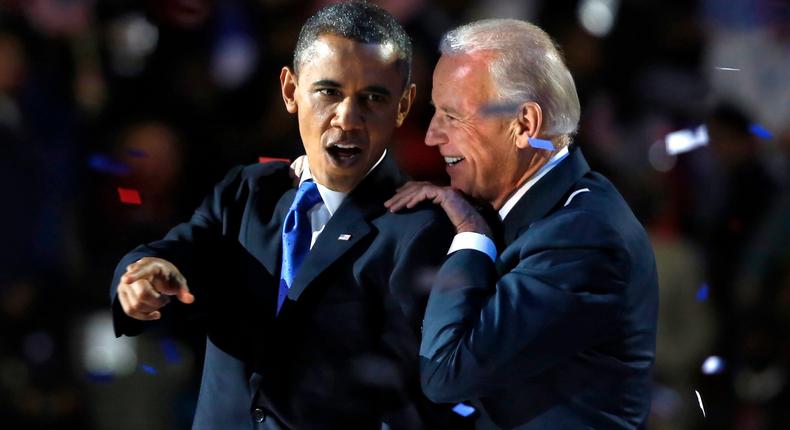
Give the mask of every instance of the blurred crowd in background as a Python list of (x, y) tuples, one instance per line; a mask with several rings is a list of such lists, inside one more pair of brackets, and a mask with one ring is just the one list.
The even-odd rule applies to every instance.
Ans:
[[(289, 63), (301, 23), (326, 1), (254, 0), (0, 0), (0, 195), (2, 199), (0, 245), (0, 426), (9, 429), (189, 429), (197, 395), (204, 338), (200, 321), (172, 321), (137, 338), (114, 339), (109, 311), (109, 282), (118, 258), (137, 244), (157, 239), (176, 223), (187, 219), (213, 184), (233, 165), (259, 162), (259, 157), (295, 158), (302, 151), (295, 119), (285, 111), (279, 91), (279, 69)], [(378, 2), (402, 22), (415, 43), (414, 78), (419, 90), (412, 114), (397, 133), (392, 152), (414, 178), (446, 182), (442, 159), (422, 142), (432, 112), (428, 102), (439, 37), (448, 29), (476, 18), (507, 17), (531, 20), (547, 30), (561, 46), (580, 93), (583, 114), (576, 139), (593, 167), (614, 181), (652, 237), (659, 270), (661, 307), (650, 429), (790, 429), (790, 43), (790, 2), (779, 0), (386, 0)], [(119, 187), (139, 192), (139, 203), (120, 201)]]

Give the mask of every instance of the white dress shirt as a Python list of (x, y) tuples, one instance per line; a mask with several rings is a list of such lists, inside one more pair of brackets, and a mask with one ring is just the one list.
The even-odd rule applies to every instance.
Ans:
[[(569, 152), (567, 146), (559, 151), (543, 166), (524, 183), (519, 189), (508, 198), (498, 212), (500, 219), (504, 221), (505, 218), (527, 191), (561, 161), (568, 156)], [(485, 253), (494, 261), (496, 261), (497, 255), (496, 247), (492, 239), (482, 234), (471, 232), (463, 232), (457, 234), (454, 238), (447, 255), (462, 249), (474, 249)]]
[[(312, 235), (310, 247), (311, 249), (315, 242), (333, 215), (341, 205), (348, 193), (341, 192), (332, 190), (315, 181), (322, 200), (306, 212), (310, 220)], [(305, 156), (304, 163), (304, 168), (300, 178), (299, 186), (308, 179), (313, 179), (309, 166), (309, 160)], [(387, 153), (386, 149), (379, 159), (364, 176), (366, 176), (381, 163)]]

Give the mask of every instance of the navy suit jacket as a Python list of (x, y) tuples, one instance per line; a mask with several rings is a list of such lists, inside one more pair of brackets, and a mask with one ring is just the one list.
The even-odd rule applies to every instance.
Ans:
[(424, 391), (432, 401), (471, 401), (480, 410), (479, 429), (594, 429), (607, 430), (643, 428), (650, 406), (649, 373), (654, 360), (658, 297), (655, 261), (648, 236), (614, 186), (602, 176), (591, 171), (577, 147), (522, 197), (504, 220), (504, 249), (495, 263), (482, 252), (463, 249), (450, 255), (438, 274), (426, 310), (421, 348), (421, 377)]
[(418, 356), (420, 325), (431, 281), (444, 258), (454, 230), (443, 212), (428, 204), (407, 212), (392, 214), (382, 205), (406, 179), (388, 156), (346, 198), (326, 226), (303, 263), (279, 315), (275, 317), (281, 259), (281, 234), (283, 221), (296, 192), (286, 163), (266, 163), (233, 169), (198, 208), (189, 222), (174, 227), (164, 239), (139, 247), (120, 260), (111, 289), (116, 334), (136, 335), (149, 325), (125, 316), (115, 296), (115, 288), (127, 265), (145, 256), (157, 256), (173, 262), (183, 273), (196, 299), (191, 306), (173, 302), (162, 310), (167, 314), (187, 313), (204, 317), (208, 328), (207, 353), (193, 429), (380, 428), (383, 421), (393, 428), (443, 427), (447, 408), (429, 403), (420, 390)]

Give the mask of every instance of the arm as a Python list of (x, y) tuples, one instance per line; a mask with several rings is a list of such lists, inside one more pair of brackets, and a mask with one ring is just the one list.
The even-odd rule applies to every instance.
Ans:
[(619, 237), (611, 228), (580, 213), (569, 213), (530, 228), (530, 236), (521, 242), (518, 265), (500, 278), (490, 258), (477, 250), (461, 250), (450, 256), (438, 274), (427, 308), (421, 350), (421, 381), (427, 396), (434, 401), (455, 401), (479, 397), (512, 385), (516, 379), (534, 376), (556, 363), (605, 340), (615, 332), (628, 265)]
[[(239, 226), (228, 222), (229, 212), (235, 203), (244, 197), (241, 174), (243, 167), (239, 166), (231, 170), (195, 212), (190, 221), (176, 226), (161, 240), (140, 246), (122, 258), (116, 268), (110, 290), (116, 335), (136, 335), (143, 331), (149, 323), (143, 321), (161, 318), (160, 309), (170, 301), (166, 297), (171, 291), (181, 302), (190, 303), (194, 300), (186, 286), (188, 281), (194, 281), (194, 275), (199, 266), (196, 261), (205, 259), (205, 254), (218, 245), (222, 237), (233, 233), (228, 230)], [(175, 291), (168, 290), (168, 284), (176, 287)], [(200, 297), (199, 288), (195, 296)], [(200, 285), (192, 282), (191, 286)]]
[[(528, 235), (519, 242), (518, 263), (502, 276), (497, 272), (492, 255), (483, 252), (486, 247), (461, 248), (452, 253), (439, 271), (426, 309), (421, 347), (421, 382), (427, 397), (439, 403), (480, 397), (503, 388), (512, 387), (516, 379), (533, 377), (553, 364), (606, 339), (615, 331), (629, 264), (621, 239), (611, 227), (592, 218), (590, 214), (577, 211), (560, 215), (531, 227)], [(453, 247), (463, 233), (490, 234), (482, 218), (460, 194), (452, 188), (435, 186), (428, 183), (409, 183), (384, 205), (393, 211), (412, 206), (423, 200), (431, 200), (443, 208), (459, 233)]]

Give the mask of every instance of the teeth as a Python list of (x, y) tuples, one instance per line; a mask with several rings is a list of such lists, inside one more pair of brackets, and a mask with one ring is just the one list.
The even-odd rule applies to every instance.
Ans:
[(350, 145), (336, 144), (335, 146), (342, 149), (354, 149), (355, 147), (354, 145)]
[(464, 157), (448, 157), (446, 156), (444, 157), (445, 163), (452, 165), (457, 163), (464, 159)]

